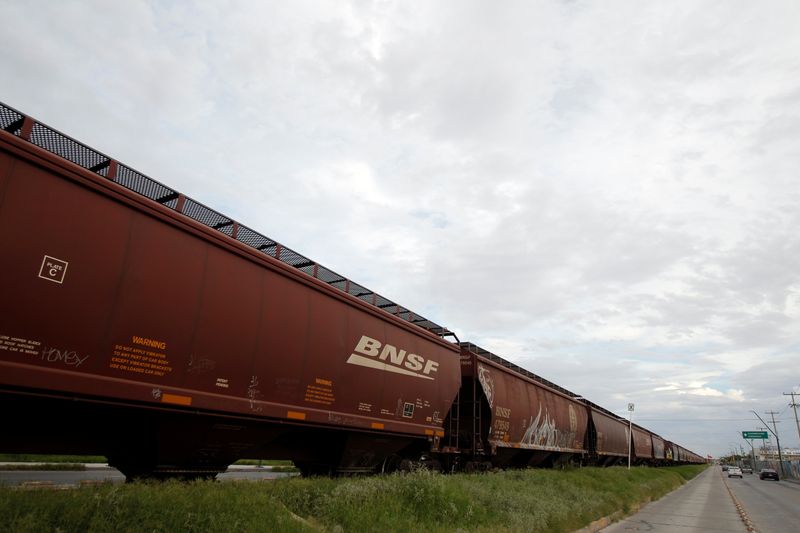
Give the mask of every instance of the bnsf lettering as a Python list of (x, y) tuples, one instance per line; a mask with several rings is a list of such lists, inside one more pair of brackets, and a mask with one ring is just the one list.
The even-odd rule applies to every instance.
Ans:
[(496, 413), (495, 411), (496, 416), (505, 418), (509, 418), (511, 414), (511, 410), (512, 409), (498, 406), (496, 408)]
[(422, 357), (416, 354), (410, 354), (406, 362), (406, 367), (412, 370), (417, 371), (421, 370), (425, 361)]
[(370, 338), (366, 336), (362, 336), (360, 340), (355, 349), (355, 351), (365, 355), (374, 356), (379, 355), (379, 350), (381, 343), (374, 339)]
[(404, 367), (416, 374), (420, 372), (425, 376), (438, 371), (439, 362), (428, 360), (417, 354), (411, 353), (390, 344), (383, 344), (377, 340), (363, 335), (355, 347), (355, 353), (372, 357), (399, 367)]

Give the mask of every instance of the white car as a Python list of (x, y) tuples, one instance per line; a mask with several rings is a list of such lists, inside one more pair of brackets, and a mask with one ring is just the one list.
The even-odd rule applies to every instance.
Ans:
[(728, 468), (727, 474), (728, 472), (728, 477), (736, 477), (743, 478), (743, 474), (741, 469), (738, 467), (732, 466)]

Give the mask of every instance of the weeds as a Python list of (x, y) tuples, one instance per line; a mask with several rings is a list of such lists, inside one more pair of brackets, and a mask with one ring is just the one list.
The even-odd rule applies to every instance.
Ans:
[(535, 531), (550, 532), (573, 531), (600, 517), (660, 497), (702, 471), (702, 466), (661, 468), (580, 468), (557, 471), (533, 469), (480, 474), (441, 475), (428, 472), (398, 475), (335, 479), (323, 478), (290, 478), (266, 482), (171, 482), (96, 486), (67, 491), (23, 491), (10, 488), (0, 488), (0, 520), (10, 531), (87, 531), (92, 532), (131, 531), (323, 531), (360, 532), (365, 531), (500, 532)]

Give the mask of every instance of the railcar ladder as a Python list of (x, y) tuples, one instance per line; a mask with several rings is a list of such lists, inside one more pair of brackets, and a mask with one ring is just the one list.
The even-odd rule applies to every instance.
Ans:
[(481, 437), (482, 419), (481, 399), (478, 392), (483, 390), (478, 385), (478, 378), (473, 377), (472, 381), (473, 389), (473, 412), (472, 445), (473, 455), (482, 454), (483, 452), (483, 445)]
[(459, 449), (460, 429), (460, 413), (461, 415), (460, 388), (451, 407), (451, 415), (449, 418), (449, 427), (448, 442), (447, 446), (452, 449)]

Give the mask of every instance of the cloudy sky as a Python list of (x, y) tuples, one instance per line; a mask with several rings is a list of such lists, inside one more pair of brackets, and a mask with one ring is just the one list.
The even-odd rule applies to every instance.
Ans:
[(800, 387), (800, 2), (702, 1), (336, 2), (117, 2), (0, 0), (3, 30), (0, 34), (0, 100), (195, 198), (477, 343), (622, 415), (635, 402), (635, 421), (702, 454), (719, 455), (744, 444), (738, 432), (762, 426), (749, 411), (777, 411), (783, 446), (800, 446), (787, 393)]

